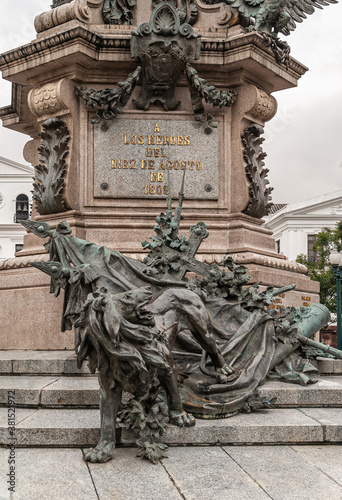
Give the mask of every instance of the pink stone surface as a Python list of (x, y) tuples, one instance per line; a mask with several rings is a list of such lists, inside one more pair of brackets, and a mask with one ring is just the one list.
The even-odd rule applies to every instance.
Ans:
[[(52, 116), (59, 116), (68, 126), (70, 138), (63, 196), (69, 211), (51, 216), (39, 216), (34, 207), (32, 217), (49, 223), (53, 229), (62, 219), (69, 222), (75, 236), (114, 249), (141, 260), (144, 256), (140, 242), (151, 237), (156, 216), (167, 207), (164, 200), (142, 198), (99, 198), (94, 189), (94, 128), (90, 121), (94, 114), (76, 95), (75, 86), (82, 85), (91, 88), (114, 88), (118, 82), (125, 80), (137, 64), (130, 56), (129, 43), (132, 26), (104, 26), (101, 21), (102, 0), (84, 1), (88, 8), (88, 18), (73, 2), (37, 17), (36, 24), (39, 34), (36, 41), (23, 49), (9, 51), (0, 61), (3, 78), (23, 85), (21, 105), (15, 123), (12, 116), (3, 117), (4, 125), (34, 137), (25, 147), (25, 158), (34, 165), (39, 163), (38, 144), (43, 121)], [(202, 220), (208, 224), (210, 237), (203, 242), (198, 254), (199, 259), (208, 262), (220, 262), (226, 253), (243, 260), (250, 266), (252, 280), (280, 286), (296, 282), (301, 293), (317, 294), (317, 285), (303, 275), (303, 269), (292, 270), (278, 259), (272, 234), (261, 226), (261, 221), (244, 215), (249, 199), (241, 135), (253, 122), (262, 126), (276, 113), (276, 102), (271, 92), (296, 86), (298, 80), (306, 71), (305, 67), (291, 58), (289, 71), (278, 64), (258, 33), (249, 33), (239, 25), (228, 27), (236, 12), (225, 4), (208, 5), (198, 0), (199, 14), (197, 30), (202, 34), (202, 58), (193, 64), (201, 77), (222, 90), (233, 88), (238, 92), (237, 102), (230, 108), (214, 108), (206, 103), (205, 108), (219, 122), (218, 183), (218, 199), (204, 199), (200, 195), (184, 202), (182, 233), (187, 234), (189, 227)], [(28, 233), (19, 257), (0, 266), (0, 349), (73, 349), (73, 333), (60, 333), (62, 298), (49, 295), (49, 277), (28, 267), (30, 261), (47, 260), (42, 240)], [(123, 114), (116, 119), (162, 120), (193, 120), (190, 92), (183, 76), (176, 87), (176, 96), (182, 104), (175, 112), (166, 112), (154, 105), (148, 112), (137, 111), (132, 100), (141, 92), (138, 86)], [(134, 17), (135, 25), (149, 20), (151, 5), (147, 10), (144, 2), (138, 2)], [(102, 40), (101, 49), (93, 40)], [(43, 109), (40, 98), (43, 94), (45, 99)], [(66, 42), (69, 35), (74, 42)], [(108, 152), (108, 162), (112, 153)]]

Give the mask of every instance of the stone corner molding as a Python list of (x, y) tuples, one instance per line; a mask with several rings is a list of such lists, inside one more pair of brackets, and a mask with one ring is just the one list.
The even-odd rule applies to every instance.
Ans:
[(72, 20), (78, 20), (87, 24), (92, 23), (92, 10), (99, 10), (102, 17), (102, 8), (103, 0), (74, 0), (72, 1), (61, 5), (54, 8), (53, 9), (38, 15), (35, 19), (34, 25), (37, 33), (43, 32)]
[(0, 117), (3, 121), (6, 117), (14, 116), (18, 117), (20, 112), (20, 108), (22, 92), (22, 88), (20, 84), (12, 83), (11, 100), (11, 104), (7, 106), (3, 107), (0, 108)]

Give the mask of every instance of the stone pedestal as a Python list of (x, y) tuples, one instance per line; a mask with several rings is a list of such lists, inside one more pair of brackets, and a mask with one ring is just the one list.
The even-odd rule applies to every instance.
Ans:
[[(279, 287), (293, 283), (297, 283), (297, 291), (291, 293), (283, 304), (300, 306), (305, 302), (318, 300), (318, 285), (305, 276), (305, 267), (279, 258), (271, 232), (264, 228), (253, 204), (251, 182), (246, 172), (245, 144), (242, 137), (248, 130), (259, 130), (276, 114), (277, 104), (271, 93), (295, 86), (307, 68), (291, 58), (288, 70), (276, 62), (273, 54), (257, 32), (248, 32), (238, 25), (233, 26), (234, 10), (225, 5), (208, 6), (198, 0), (199, 17), (194, 29), (201, 34), (201, 58), (192, 63), (201, 77), (221, 90), (230, 88), (239, 92), (236, 102), (229, 108), (216, 108), (206, 104), (206, 112), (212, 114), (216, 129), (194, 120), (190, 93), (184, 76), (179, 81), (174, 95), (181, 103), (176, 110), (167, 112), (160, 105), (152, 105), (148, 111), (137, 110), (133, 102), (140, 95), (140, 86), (136, 88), (129, 103), (115, 120), (92, 124), (95, 113), (76, 94), (75, 87), (84, 86), (97, 89), (113, 88), (137, 67), (137, 63), (130, 55), (131, 30), (151, 16), (144, 2), (139, 2), (133, 12), (133, 26), (105, 25), (102, 20), (102, 0), (76, 0), (36, 17), (37, 38), (30, 44), (0, 55), (0, 67), (4, 78), (13, 82), (13, 105), (0, 111), (5, 126), (32, 136), (24, 151), (26, 160), (37, 166), (39, 162), (38, 150), (41, 130), (51, 132), (51, 118), (66, 128), (69, 137), (61, 198), (63, 207), (61, 211), (43, 215), (34, 210), (32, 218), (48, 222), (53, 229), (61, 220), (67, 220), (76, 236), (119, 251), (138, 259), (143, 259), (144, 255), (140, 242), (152, 235), (155, 217), (166, 208), (166, 195), (169, 188), (175, 200), (185, 171), (185, 201), (183, 206), (184, 232), (201, 219), (207, 223), (210, 235), (202, 244), (197, 255), (203, 261), (220, 263), (225, 254), (231, 254), (236, 261), (249, 266), (252, 282), (258, 281)], [(0, 265), (1, 321), (2, 331), (0, 349), (56, 349), (73, 348), (73, 334), (60, 332), (62, 300), (49, 295), (49, 279), (29, 266), (29, 263), (48, 259), (40, 240), (31, 234), (25, 237), (24, 248), (15, 258)]]

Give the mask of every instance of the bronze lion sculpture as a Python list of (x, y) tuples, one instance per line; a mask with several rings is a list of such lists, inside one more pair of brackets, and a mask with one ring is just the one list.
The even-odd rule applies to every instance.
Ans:
[(219, 380), (231, 378), (234, 370), (226, 364), (212, 335), (212, 330), (208, 314), (202, 301), (193, 291), (180, 288), (171, 288), (164, 290), (153, 297), (150, 287), (139, 288), (123, 293), (113, 294), (103, 287), (89, 294), (81, 315), (74, 325), (78, 336), (78, 360), (80, 366), (84, 360), (88, 359), (91, 371), (98, 369), (100, 391), (101, 435), (100, 440), (96, 447), (87, 452), (85, 459), (92, 462), (104, 462), (112, 458), (115, 445), (115, 427), (123, 391), (131, 392), (136, 398), (143, 397), (150, 388), (152, 381), (156, 376), (167, 395), (170, 423), (183, 427), (195, 425), (195, 419), (191, 414), (184, 411), (178, 389), (177, 372), (172, 357), (171, 350), (178, 334), (183, 331), (190, 331), (198, 343), (211, 359)]

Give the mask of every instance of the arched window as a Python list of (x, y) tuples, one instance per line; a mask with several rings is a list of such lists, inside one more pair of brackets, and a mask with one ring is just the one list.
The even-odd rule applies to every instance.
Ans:
[(16, 201), (16, 208), (15, 221), (17, 222), (20, 220), (25, 220), (29, 219), (29, 201), (28, 196), (24, 194), (21, 194), (17, 196)]

